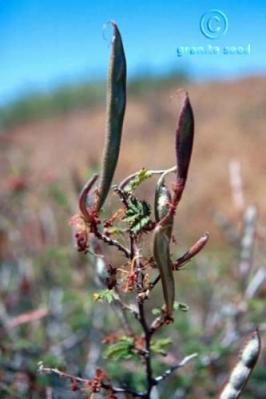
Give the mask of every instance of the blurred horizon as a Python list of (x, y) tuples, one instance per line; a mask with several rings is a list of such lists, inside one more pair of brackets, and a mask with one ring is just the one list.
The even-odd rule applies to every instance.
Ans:
[[(266, 70), (266, 57), (264, 40), (266, 8), (266, 2), (257, 0), (253, 1), (252, 6), (245, 0), (238, 4), (225, 0), (192, 2), (185, 0), (177, 2), (169, 1), (166, 8), (164, 2), (116, 1), (109, 0), (98, 3), (89, 3), (83, 0), (63, 2), (60, 0), (55, 3), (49, 0), (44, 3), (39, 3), (33, 0), (26, 0), (22, 2), (11, 0), (7, 2), (0, 1), (0, 51), (1, 55), (0, 94), (0, 107), (28, 93), (37, 92), (48, 92), (61, 86), (105, 79), (110, 48), (111, 32), (110, 23), (103, 28), (105, 21), (115, 20), (118, 24), (123, 36), (128, 65), (128, 74), (130, 79), (140, 76), (162, 76), (181, 73), (186, 74), (192, 81), (233, 79), (253, 75), (264, 75)], [(200, 23), (204, 15), (211, 10), (221, 12), (225, 17), (228, 25), (225, 33), (213, 40), (202, 33)], [(231, 54), (197, 53), (198, 49), (207, 49), (211, 46), (216, 46), (221, 50), (228, 46), (243, 49), (243, 54)], [(211, 29), (220, 29), (219, 20), (211, 19)]]

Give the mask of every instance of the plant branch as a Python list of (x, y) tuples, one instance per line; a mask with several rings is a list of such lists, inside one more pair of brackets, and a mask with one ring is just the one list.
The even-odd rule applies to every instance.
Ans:
[(138, 293), (137, 301), (138, 301), (139, 322), (141, 325), (144, 333), (145, 349), (145, 353), (143, 354), (145, 362), (146, 370), (147, 386), (147, 390), (145, 398), (149, 399), (153, 384), (153, 380), (151, 360), (151, 351), (150, 347), (151, 339), (151, 335), (150, 331), (145, 315), (144, 303), (144, 299), (142, 295), (144, 289), (143, 282), (144, 278), (142, 269), (142, 265), (140, 261), (140, 257), (139, 250), (136, 244), (136, 238), (132, 235), (130, 236), (131, 242), (131, 256), (132, 260), (135, 260), (136, 285)]
[[(124, 190), (125, 188), (130, 182), (133, 179), (139, 174), (139, 171), (138, 171), (126, 177), (118, 186), (119, 190)], [(176, 166), (174, 166), (168, 169), (154, 170), (147, 170), (147, 174), (148, 173), (152, 175), (163, 174), (167, 174), (171, 172), (175, 172), (176, 170)]]
[(178, 369), (183, 367), (189, 362), (198, 356), (198, 354), (196, 353), (190, 355), (185, 357), (182, 361), (175, 365), (174, 365), (168, 369), (162, 374), (154, 379), (153, 382), (154, 385), (157, 385), (163, 381), (168, 377), (175, 371)]
[(119, 251), (124, 253), (124, 255), (128, 258), (130, 258), (130, 251), (120, 243), (118, 241), (111, 238), (103, 234), (98, 230), (97, 226), (93, 226), (93, 230), (92, 231), (95, 236), (100, 240), (111, 246), (112, 246), (116, 247)]
[[(62, 378), (68, 379), (69, 380), (73, 383), (74, 380), (77, 383), (82, 384), (87, 386), (90, 380), (85, 378), (74, 376), (71, 374), (64, 372), (60, 371), (59, 369), (55, 368), (44, 367), (42, 363), (39, 363), (38, 370), (40, 373), (49, 374), (54, 374)], [(118, 394), (123, 393), (127, 393), (136, 398), (146, 398), (146, 394), (141, 392), (136, 392), (126, 387), (117, 387), (113, 386), (109, 383), (102, 381), (101, 382), (101, 386), (102, 388), (113, 392), (114, 393)]]
[(117, 300), (116, 298), (115, 303), (120, 310), (121, 314), (122, 321), (124, 325), (125, 329), (130, 336), (134, 337), (135, 335), (129, 321), (127, 312), (129, 312), (134, 315), (134, 316), (138, 321), (138, 312), (134, 309), (127, 305), (122, 302), (119, 291), (116, 286), (115, 288), (115, 291), (117, 295)]

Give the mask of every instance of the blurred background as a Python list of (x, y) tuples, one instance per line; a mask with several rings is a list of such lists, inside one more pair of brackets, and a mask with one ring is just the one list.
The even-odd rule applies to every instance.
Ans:
[[(265, 323), (266, 271), (265, 267), (266, 217), (265, 189), (266, 61), (265, 35), (266, 3), (262, 0), (234, 2), (228, 0), (202, 1), (114, 1), (90, 2), (81, 0), (71, 1), (0, 0), (0, 209), (0, 398), (55, 398), (76, 397), (63, 382), (37, 374), (37, 361), (90, 377), (97, 365), (101, 365), (100, 342), (104, 335), (115, 329), (115, 315), (105, 314), (101, 306), (92, 302), (92, 293), (99, 289), (95, 277), (93, 256), (78, 255), (74, 247), (69, 220), (76, 211), (78, 192), (91, 174), (99, 169), (105, 129), (105, 88), (112, 33), (110, 21), (115, 19), (122, 33), (128, 68), (128, 100), (119, 162), (115, 182), (142, 168), (169, 168), (175, 163), (174, 138), (180, 99), (178, 89), (188, 90), (194, 111), (196, 127), (194, 149), (187, 187), (176, 218), (175, 237), (178, 245), (173, 247), (173, 253), (179, 255), (206, 230), (210, 232), (210, 241), (203, 254), (177, 277), (178, 299), (187, 303), (191, 311), (177, 317), (171, 352), (178, 358), (190, 351), (198, 351), (202, 356), (190, 371), (191, 377), (181, 373), (172, 378), (163, 397), (183, 398), (212, 397), (222, 384), (244, 337), (258, 324), (264, 336)], [(265, 352), (244, 398), (265, 398)], [(123, 376), (130, 384), (141, 387), (142, 379), (135, 376), (136, 365), (131, 361)], [(121, 372), (111, 360), (108, 364), (110, 374), (118, 381)], [(151, 199), (154, 181), (143, 186), (144, 197)], [(165, 364), (171, 364), (172, 358), (158, 361), (158, 370)]]

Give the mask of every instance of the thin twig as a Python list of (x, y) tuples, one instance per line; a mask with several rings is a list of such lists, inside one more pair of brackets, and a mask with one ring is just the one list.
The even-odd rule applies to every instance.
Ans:
[(93, 231), (96, 237), (104, 242), (109, 245), (112, 246), (116, 247), (119, 251), (123, 252), (126, 257), (129, 258), (130, 258), (130, 251), (120, 243), (118, 241), (111, 238), (103, 234), (96, 228)]
[(128, 317), (128, 311), (133, 314), (136, 319), (138, 319), (138, 312), (133, 309), (122, 302), (119, 292), (119, 291), (116, 286), (115, 289), (115, 291), (117, 295), (117, 299), (115, 299), (114, 303), (120, 311), (121, 317), (124, 327), (128, 334), (130, 336), (134, 337), (135, 335), (130, 324)]
[[(139, 174), (139, 171), (128, 176), (120, 183), (118, 187), (120, 190), (124, 190), (125, 188), (130, 182), (133, 179)], [(147, 174), (148, 173), (152, 175), (162, 174), (166, 173), (166, 174), (171, 172), (175, 172), (176, 170), (176, 166), (174, 166), (168, 169), (156, 170), (147, 170)]]
[(198, 356), (198, 354), (196, 353), (190, 355), (185, 357), (182, 361), (166, 370), (164, 373), (159, 376), (155, 378), (153, 384), (156, 385), (163, 381), (168, 377), (175, 371), (178, 369), (183, 367), (189, 362)]
[[(72, 382), (74, 381), (79, 383), (82, 384), (87, 385), (90, 380), (85, 378), (74, 376), (71, 374), (64, 372), (60, 371), (59, 369), (55, 368), (44, 367), (42, 363), (39, 363), (38, 371), (41, 373), (48, 374), (54, 374), (60, 377), (68, 379)], [(146, 398), (146, 394), (141, 392), (136, 392), (126, 387), (125, 388), (121, 387), (115, 387), (110, 384), (111, 383), (106, 383), (103, 381), (101, 381), (101, 386), (102, 388), (113, 392), (114, 393), (118, 394), (123, 393), (127, 393), (137, 398)]]
[(122, 301), (119, 291), (116, 286), (114, 289), (118, 297), (115, 299), (115, 303), (116, 303), (120, 306), (122, 310), (127, 311), (133, 315), (138, 321), (139, 317), (137, 309), (134, 305), (128, 305)]

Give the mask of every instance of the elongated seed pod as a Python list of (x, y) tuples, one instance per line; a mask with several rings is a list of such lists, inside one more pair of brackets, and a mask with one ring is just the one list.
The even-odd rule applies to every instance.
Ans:
[(232, 371), (228, 382), (225, 386), (219, 398), (222, 399), (235, 399), (239, 398), (244, 389), (251, 374), (255, 366), (259, 356), (261, 344), (260, 343), (260, 336), (258, 330), (253, 332), (243, 349), (238, 362)]
[[(157, 222), (158, 222), (166, 216), (169, 210), (169, 207), (171, 203), (171, 194), (166, 185), (165, 184), (164, 179), (161, 177), (158, 181), (155, 192), (154, 210), (156, 223)], [(173, 226), (174, 217), (172, 214), (171, 217), (166, 221), (166, 225), (162, 226), (164, 229), (170, 241), (171, 238)]]
[(105, 141), (100, 179), (98, 199), (96, 207), (99, 212), (104, 203), (108, 194), (116, 167), (119, 155), (123, 123), (126, 104), (126, 60), (121, 36), (117, 26), (114, 22), (112, 22), (113, 28), (112, 48), (108, 74), (107, 93), (107, 115)]
[(176, 133), (176, 147), (177, 169), (177, 176), (179, 181), (182, 181), (184, 187), (186, 181), (189, 167), (192, 150), (193, 146), (194, 132), (194, 118), (192, 108), (189, 99), (188, 94), (184, 92), (182, 99), (181, 106), (178, 118), (178, 123)]
[(170, 256), (170, 250), (169, 243), (170, 245), (169, 239), (163, 227), (159, 225), (157, 225), (154, 231), (153, 244), (153, 256), (160, 273), (163, 291), (164, 298), (166, 307), (166, 312), (169, 317), (171, 317), (175, 296), (175, 285), (174, 278)]
[(161, 225), (164, 224), (173, 217), (176, 209), (181, 199), (185, 186), (192, 152), (194, 135), (194, 118), (192, 108), (187, 93), (183, 93), (181, 104), (181, 107), (179, 112), (176, 133), (176, 157), (177, 179), (176, 184), (173, 195), (172, 205), (167, 214), (163, 218), (160, 222)]
[(188, 250), (173, 263), (175, 269), (178, 270), (191, 259), (196, 255), (204, 248), (207, 243), (209, 239), (209, 233), (206, 233), (195, 242)]

